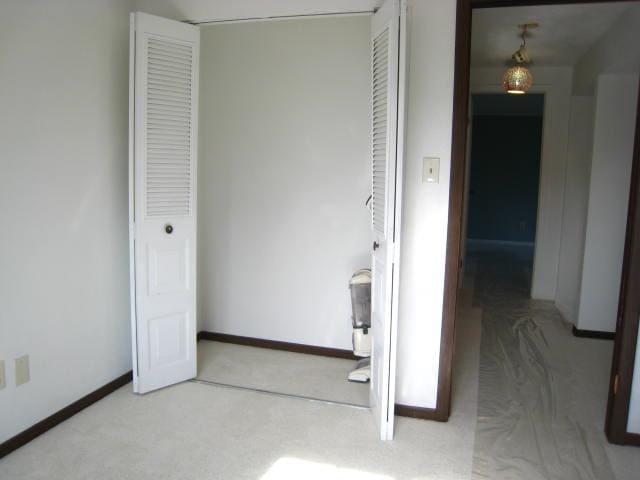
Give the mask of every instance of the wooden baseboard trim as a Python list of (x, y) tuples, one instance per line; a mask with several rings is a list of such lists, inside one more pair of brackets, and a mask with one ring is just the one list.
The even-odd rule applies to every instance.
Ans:
[(627, 432), (625, 435), (624, 441), (624, 445), (633, 446), (640, 446), (640, 434)]
[(204, 340), (215, 341), (240, 345), (279, 350), (291, 352), (354, 360), (358, 360), (359, 357), (354, 356), (352, 351), (341, 349), (278, 341), (220, 333), (214, 332), (202, 331), (197, 334), (197, 340)]
[(615, 445), (636, 446), (640, 446), (640, 434), (636, 433), (626, 432), (620, 435), (613, 439), (607, 434), (607, 438), (610, 443)]
[(64, 421), (128, 383), (132, 380), (132, 370), (124, 374), (58, 411), (4, 442), (0, 444), (0, 458), (5, 456), (36, 438)]
[(615, 339), (615, 332), (608, 332), (588, 330), (584, 330), (578, 329), (574, 326), (572, 328), (573, 335), (577, 337), (584, 338), (598, 339), (613, 340)]
[(449, 417), (436, 409), (410, 406), (399, 404), (395, 404), (395, 414), (399, 416), (427, 420), (447, 422)]

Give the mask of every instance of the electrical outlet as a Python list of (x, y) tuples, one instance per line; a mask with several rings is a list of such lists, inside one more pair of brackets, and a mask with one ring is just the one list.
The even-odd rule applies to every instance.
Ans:
[(0, 360), (0, 390), (4, 389), (6, 386), (5, 366), (5, 364), (4, 360)]
[(15, 375), (16, 387), (26, 383), (30, 380), (29, 361), (29, 355), (24, 355), (15, 359)]

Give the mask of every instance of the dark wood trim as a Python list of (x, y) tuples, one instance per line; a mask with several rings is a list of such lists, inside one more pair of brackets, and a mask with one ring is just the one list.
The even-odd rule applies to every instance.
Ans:
[(572, 332), (575, 337), (595, 339), (614, 340), (615, 338), (615, 332), (607, 332), (603, 331), (587, 330), (579, 329), (574, 326), (572, 328)]
[(640, 307), (640, 295), (636, 292), (640, 291), (640, 96), (639, 94), (637, 109), (635, 139), (633, 158), (626, 234), (617, 322), (609, 390), (605, 429), (607, 437), (611, 443), (640, 446), (640, 435), (627, 432), (627, 426), (639, 325)]
[(128, 383), (132, 381), (132, 370), (124, 374), (65, 407), (4, 442), (0, 446), (0, 459), (24, 445), (86, 408)]
[(607, 435), (610, 442), (618, 445), (635, 446), (640, 446), (640, 434), (632, 433), (626, 431), (619, 434), (615, 437), (615, 441), (610, 438), (608, 434)]
[[(537, 5), (607, 3), (614, 0), (457, 0), (453, 112), (450, 189), (445, 269), (443, 309), (438, 386), (436, 408), (437, 416), (446, 420), (450, 415), (452, 374), (455, 339), (455, 330), (456, 302), (460, 261), (464, 184), (465, 159), (470, 73), (470, 46), (472, 11), (476, 8), (511, 7)], [(634, 321), (630, 314), (635, 310), (629, 306), (625, 311), (623, 325), (618, 325), (616, 336), (614, 351), (614, 368), (619, 363), (629, 363), (635, 353), (635, 341), (638, 328), (638, 309)], [(625, 411), (618, 403), (615, 407), (616, 412), (628, 412), (628, 390), (631, 378), (627, 370), (620, 369), (618, 400), (627, 403)], [(622, 433), (622, 420), (616, 420), (611, 428), (607, 427), (607, 434), (611, 442), (617, 443), (617, 440), (628, 442), (631, 434)], [(628, 290), (637, 292), (640, 287), (640, 271), (632, 282), (634, 290), (629, 285)], [(640, 139), (637, 135), (634, 156), (634, 166), (637, 162)], [(640, 205), (633, 221), (636, 227), (640, 229)], [(634, 245), (639, 242), (640, 232), (635, 232), (633, 239)], [(632, 191), (637, 190), (637, 174), (632, 181)], [(636, 270), (640, 270), (640, 246), (637, 246), (638, 265)], [(631, 241), (628, 233), (626, 250)], [(625, 264), (631, 256), (627, 254)], [(614, 373), (610, 384), (613, 385)], [(621, 384), (622, 376), (626, 378)], [(624, 274), (630, 276), (630, 271)]]
[(448, 419), (450, 413), (452, 374), (455, 337), (455, 324), (459, 269), (461, 260), (460, 256), (463, 209), (466, 136), (469, 92), (471, 26), (471, 4), (469, 0), (457, 0), (454, 85), (452, 143), (452, 153), (445, 269), (443, 310), (436, 407), (437, 416)]
[(426, 420), (445, 422), (448, 420), (448, 417), (442, 416), (436, 409), (432, 408), (417, 407), (399, 404), (395, 404), (395, 415), (399, 416), (412, 418)]
[(354, 360), (361, 358), (354, 356), (352, 351), (348, 350), (295, 343), (241, 336), (205, 331), (200, 331), (197, 336), (197, 340), (206, 340), (270, 349), (321, 356)]

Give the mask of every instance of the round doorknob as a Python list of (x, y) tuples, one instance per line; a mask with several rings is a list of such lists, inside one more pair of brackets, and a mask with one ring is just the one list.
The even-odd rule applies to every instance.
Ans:
[(165, 231), (167, 234), (171, 234), (173, 232), (173, 228), (172, 225), (168, 224), (166, 225), (165, 226)]

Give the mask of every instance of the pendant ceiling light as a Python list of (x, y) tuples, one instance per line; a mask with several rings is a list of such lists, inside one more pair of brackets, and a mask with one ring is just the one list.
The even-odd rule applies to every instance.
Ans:
[(533, 82), (533, 78), (527, 66), (531, 63), (531, 59), (526, 49), (526, 38), (528, 29), (537, 27), (538, 23), (530, 23), (518, 26), (522, 29), (521, 39), (522, 37), (522, 43), (518, 50), (512, 56), (511, 65), (506, 71), (503, 76), (503, 86), (506, 92), (512, 94), (524, 94), (531, 86)]

